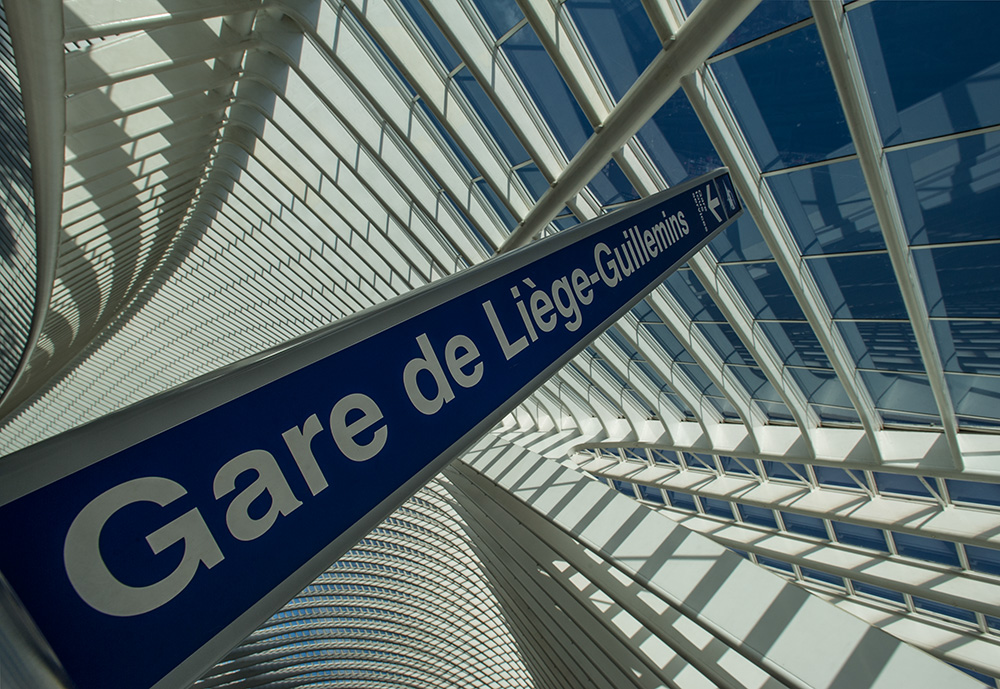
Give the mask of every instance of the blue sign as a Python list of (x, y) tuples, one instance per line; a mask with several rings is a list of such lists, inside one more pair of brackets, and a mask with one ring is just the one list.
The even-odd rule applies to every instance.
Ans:
[(8, 466), (21, 467), (0, 488), (0, 570), (79, 688), (178, 686), (189, 683), (321, 572), (446, 463), (473, 442), (743, 211), (726, 172), (722, 171), (644, 200), (625, 210), (521, 249), (352, 317), (323, 332), (211, 379), (140, 405), (19, 453)]

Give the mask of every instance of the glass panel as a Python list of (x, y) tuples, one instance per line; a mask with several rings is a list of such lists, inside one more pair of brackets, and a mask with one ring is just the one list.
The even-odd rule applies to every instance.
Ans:
[[(868, 484), (863, 472), (856, 470), (850, 470), (850, 476), (847, 470), (834, 467), (815, 465), (813, 467), (817, 482), (822, 485), (847, 488), (860, 490), (859, 481), (862, 486), (867, 486)], [(851, 476), (857, 479), (857, 483)]]
[[(995, 28), (1000, 19), (1000, 4), (992, 2), (876, 2), (848, 13), (884, 143), (898, 143), (966, 130), (1000, 122), (1000, 100), (995, 98), (1000, 64), (995, 47)], [(933, 59), (929, 60), (928, 49), (933, 45)]]
[(754, 400), (758, 400), (775, 403), (782, 403), (781, 397), (773, 385), (767, 379), (762, 370), (756, 367), (740, 366), (726, 366), (743, 385)]
[(994, 239), (1000, 237), (995, 219), (996, 208), (1000, 205), (1000, 154), (1000, 131), (968, 137), (891, 152), (887, 157), (910, 243), (914, 245)]
[(739, 413), (729, 400), (721, 397), (705, 396), (705, 400), (712, 404), (718, 412), (724, 419), (735, 420), (739, 420), (740, 418)]
[(949, 373), (945, 375), (955, 409), (958, 414), (996, 419), (1000, 419), (1000, 377), (974, 376)]
[(801, 534), (821, 539), (827, 539), (828, 537), (826, 529), (823, 520), (809, 516), (786, 512), (781, 512), (781, 517), (787, 531)]
[[(760, 4), (721, 45), (715, 53), (720, 53), (779, 30), (811, 16), (811, 11), (807, 0), (763, 0)], [(702, 0), (682, 0), (682, 4), (689, 15)]]
[(536, 202), (549, 188), (549, 182), (534, 163), (520, 167), (515, 172), (521, 179)]
[(612, 484), (616, 490), (630, 497), (635, 497), (635, 494), (632, 483), (615, 479), (612, 479)]
[(447, 71), (451, 71), (463, 61), (431, 18), (418, 0), (401, 0), (401, 4), (408, 12), (441, 59)]
[(733, 519), (733, 515), (730, 503), (718, 499), (702, 497), (701, 500), (705, 513), (729, 519)]
[(975, 623), (976, 619), (973, 612), (943, 603), (922, 598), (914, 595), (912, 598), (915, 608), (971, 623)]
[(654, 462), (678, 467), (679, 463), (676, 452), (669, 450), (654, 449), (651, 450)]
[(693, 363), (693, 358), (676, 338), (666, 325), (649, 324), (645, 327), (655, 340), (665, 351), (668, 355), (668, 359), (684, 362)]
[(780, 423), (778, 422), (794, 423), (795, 419), (788, 407), (783, 403), (764, 401), (766, 400), (757, 400), (757, 403), (764, 412), (770, 422)]
[(808, 255), (886, 249), (881, 231), (859, 162), (854, 159), (828, 165), (772, 176), (767, 179), (783, 211), (803, 254)]
[(719, 460), (721, 467), (725, 473), (747, 475), (757, 475), (757, 468), (755, 462), (750, 459), (744, 459), (738, 461), (732, 457), (726, 456), (720, 456)]
[(697, 511), (697, 507), (694, 496), (676, 491), (666, 490), (667, 496), (672, 506), (693, 511)]
[(754, 318), (770, 320), (805, 320), (803, 313), (776, 263), (772, 262), (746, 264), (727, 264), (723, 268), (733, 281)]
[(843, 588), (845, 587), (843, 578), (835, 575), (805, 567), (800, 567), (800, 571), (805, 578), (829, 584)]
[(834, 372), (830, 370), (791, 368), (787, 369), (800, 387), (810, 403), (852, 409), (853, 407), (842, 385)]
[(835, 521), (831, 521), (834, 533), (839, 542), (851, 545), (887, 552), (888, 548), (882, 531), (871, 527)]
[(794, 571), (792, 565), (776, 559), (761, 555), (757, 555), (757, 560), (758, 564), (790, 573)]
[(902, 593), (871, 584), (858, 581), (853, 581), (853, 586), (856, 592), (892, 601), (901, 604), (905, 601)]
[(1000, 575), (1000, 551), (988, 548), (968, 545), (964, 545), (969, 562), (970, 568), (977, 571), (995, 575)]
[(594, 131), (535, 33), (530, 26), (526, 25), (503, 44), (503, 49), (516, 69), (531, 96), (548, 123), (553, 134), (562, 147), (568, 158), (572, 158)]
[(721, 161), (685, 94), (679, 90), (638, 131), (639, 140), (668, 183), (672, 186), (722, 166)]
[(995, 319), (1000, 311), (1000, 281), (996, 278), (1000, 270), (1000, 244), (950, 247), (934, 249), (914, 249), (913, 255), (931, 317), (972, 318)]
[(816, 281), (827, 301), (833, 318), (854, 319), (907, 319), (907, 314), (888, 254), (869, 254), (810, 259), (809, 263)]
[(915, 558), (955, 567), (960, 567), (960, 560), (954, 543), (926, 537), (908, 534), (892, 532), (892, 537), (895, 543), (897, 551), (902, 556)]
[(514, 0), (474, 0), (491, 30), (498, 39), (525, 17)]
[(858, 367), (890, 371), (909, 371), (923, 373), (924, 368), (912, 326), (907, 322), (895, 322), (837, 321), (837, 325)]
[(647, 501), (661, 504), (665, 504), (664, 498), (660, 489), (642, 484), (638, 484), (639, 493), (641, 498)]
[(880, 493), (916, 496), (929, 498), (933, 497), (921, 481), (915, 476), (882, 472), (873, 472), (876, 485)]
[(768, 460), (762, 460), (762, 464), (768, 478), (775, 479), (783, 479), (793, 481), (800, 483), (804, 481), (808, 475), (804, 465), (796, 463), (785, 463)]
[(819, 417), (822, 422), (837, 425), (860, 425), (860, 418), (856, 411), (852, 408), (846, 408), (818, 405), (811, 405), (811, 407)]
[(934, 320), (932, 324), (945, 371), (1000, 375), (1000, 322), (968, 321), (948, 321)]
[(722, 262), (731, 261), (759, 261), (773, 257), (772, 252), (765, 242), (758, 228), (749, 213), (744, 213), (736, 222), (714, 238), (710, 245), (718, 261)]
[(589, 187), (602, 206), (636, 200), (639, 196), (634, 189), (617, 162), (612, 159), (602, 169), (589, 183)]
[(742, 342), (734, 329), (729, 324), (709, 324), (699, 324), (698, 328), (702, 331), (715, 348), (724, 363), (753, 366), (757, 364), (749, 351)]
[(951, 500), (956, 503), (960, 503), (1000, 506), (1000, 484), (953, 479), (945, 479), (946, 484)]
[(479, 177), (480, 173), (470, 160), (443, 126), (433, 114), (423, 99), (416, 101), (424, 112), (429, 120), (435, 127), (445, 141), (456, 155), (463, 166), (472, 178)]
[(901, 375), (885, 374), (869, 371), (861, 371), (860, 375), (868, 388), (877, 409), (890, 411), (905, 412), (937, 416), (937, 407), (927, 377), (923, 375)]
[(455, 82), (459, 85), (469, 100), (472, 106), (496, 140), (502, 152), (512, 164), (522, 163), (530, 158), (520, 141), (482, 87), (467, 68), (463, 68), (454, 78)]
[(708, 321), (727, 322), (725, 318), (693, 272), (689, 270), (678, 270), (667, 278), (666, 283), (693, 320), (700, 321)]
[(810, 325), (806, 323), (788, 323), (762, 322), (761, 326), (785, 365), (827, 369), (831, 370), (832, 366)]
[(769, 171), (850, 154), (854, 149), (816, 27), (811, 25), (716, 62), (713, 68), (762, 170)]
[(743, 521), (749, 523), (775, 529), (779, 528), (774, 514), (772, 510), (749, 505), (739, 504), (737, 506), (741, 517)]
[(512, 229), (517, 223), (514, 217), (500, 198), (483, 179), (476, 183), (476, 187), (483, 193), (490, 205), (497, 213), (501, 221), (508, 230)]
[(722, 397), (722, 394), (700, 366), (696, 364), (679, 364), (679, 367), (683, 369), (703, 394)]
[(597, 2), (590, 0), (568, 0), (565, 4), (591, 52), (614, 99), (619, 100), (662, 48), (660, 41), (641, 3), (636, 0)]

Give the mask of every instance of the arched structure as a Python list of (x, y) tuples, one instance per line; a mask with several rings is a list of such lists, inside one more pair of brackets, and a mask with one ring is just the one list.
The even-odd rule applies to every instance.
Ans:
[[(480, 448), (448, 469), (201, 680), (198, 686), (761, 686), (848, 686), (851, 649), (798, 648), (837, 661), (811, 677), (794, 673), (778, 641), (739, 625), (786, 609), (810, 631), (837, 607), (904, 642), (905, 653), (865, 678), (906, 677), (898, 659), (918, 648), (994, 686), (1000, 676), (1000, 353), (1000, 235), (996, 221), (1000, 55), (993, 37), (1000, 3), (808, 0), (279, 0), (4, 0), (0, 250), (0, 452), (3, 456), (526, 243), (725, 164), (749, 212), (533, 394)], [(774, 586), (773, 607), (736, 602), (732, 625), (659, 582), (667, 564), (640, 564), (586, 530), (601, 517), (627, 542), (622, 525), (669, 518), (649, 553), (678, 553), (667, 531), (723, 568), (699, 574), (714, 586)], [(590, 503), (573, 521), (487, 468), (489, 451), (522, 468), (547, 456)], [(771, 571), (764, 580), (724, 547)], [(929, 682), (939, 664), (913, 659)], [(587, 475), (634, 499), (608, 496)]]

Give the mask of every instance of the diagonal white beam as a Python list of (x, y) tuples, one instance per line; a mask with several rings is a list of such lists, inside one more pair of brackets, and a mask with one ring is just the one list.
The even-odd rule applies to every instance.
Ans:
[(502, 246), (500, 252), (507, 251), (527, 244), (559, 213), (569, 200), (593, 178), (607, 162), (662, 106), (680, 86), (682, 77), (694, 71), (758, 4), (759, 0), (704, 0), (678, 31), (674, 41), (655, 58), (620, 101)]
[(940, 355), (929, 319), (928, 311), (909, 245), (900, 207), (882, 147), (874, 110), (864, 79), (857, 50), (842, 6), (819, 0), (809, 1), (864, 175), (918, 346), (956, 467), (962, 468), (962, 452), (958, 440), (958, 426), (953, 404), (944, 374)]

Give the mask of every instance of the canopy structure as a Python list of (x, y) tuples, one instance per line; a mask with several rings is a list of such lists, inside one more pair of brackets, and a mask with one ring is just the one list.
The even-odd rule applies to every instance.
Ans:
[[(254, 687), (905, 686), (920, 678), (931, 686), (998, 685), (1000, 657), (1000, 222), (991, 214), (1000, 207), (1000, 2), (963, 0), (77, 0), (4, 0), (0, 116), (4, 144), (0, 158), (0, 456), (9, 454), (485, 260), (726, 165), (748, 212), (548, 381), (467, 456), (455, 462), (200, 680), (200, 687)], [(533, 471), (574, 487), (559, 499), (527, 481)]]

